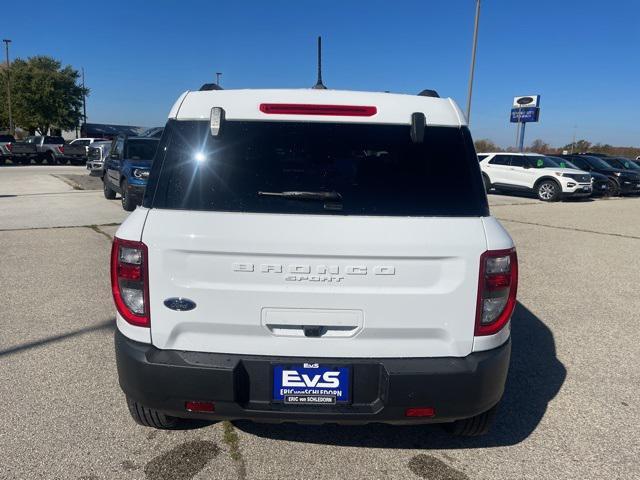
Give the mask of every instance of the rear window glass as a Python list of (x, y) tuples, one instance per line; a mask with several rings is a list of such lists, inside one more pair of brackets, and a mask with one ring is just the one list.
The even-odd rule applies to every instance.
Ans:
[(87, 146), (91, 143), (90, 140), (75, 140), (71, 143), (74, 145), (83, 146)]
[(15, 142), (15, 140), (13, 136), (9, 135), (0, 135), (0, 142)]
[[(477, 160), (468, 130), (455, 127), (427, 127), (423, 144), (411, 143), (410, 126), (307, 122), (280, 122), (228, 121), (223, 125), (219, 136), (212, 137), (208, 121), (171, 121), (167, 124), (160, 151), (166, 150), (162, 164), (155, 162), (146, 191), (145, 205), (157, 208), (243, 212), (403, 216), (483, 216), (489, 214)], [(291, 198), (282, 192), (302, 192), (329, 193), (335, 198)]]
[(44, 139), (44, 144), (64, 144), (65, 142), (63, 138), (62, 137), (54, 136), (46, 136)]
[(141, 140), (131, 139), (126, 142), (124, 157), (125, 159), (136, 160), (152, 160), (155, 154), (159, 141), (160, 140)]

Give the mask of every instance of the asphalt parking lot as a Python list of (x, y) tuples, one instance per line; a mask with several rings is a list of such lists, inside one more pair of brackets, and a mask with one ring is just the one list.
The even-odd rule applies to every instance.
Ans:
[(118, 201), (106, 201), (93, 182), (82, 183), (75, 175), (86, 175), (84, 167), (0, 167), (0, 279), (4, 295), (0, 320), (0, 402), (3, 414), (0, 426), (0, 478), (147, 479), (389, 479), (470, 480), (481, 479), (640, 479), (640, 401), (640, 294), (640, 198), (631, 198), (544, 204), (533, 199), (491, 195), (492, 213), (500, 219), (517, 242), (520, 264), (519, 305), (513, 320), (513, 357), (507, 389), (493, 433), (478, 439), (452, 439), (436, 427), (258, 425), (247, 422), (223, 422), (188, 431), (157, 431), (135, 425), (129, 416), (116, 376), (112, 339), (114, 324), (108, 273), (110, 238), (126, 215)]

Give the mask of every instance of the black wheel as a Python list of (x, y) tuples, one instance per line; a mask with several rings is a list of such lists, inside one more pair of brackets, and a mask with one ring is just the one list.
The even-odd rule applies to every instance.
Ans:
[(0, 165), (4, 165), (6, 161), (6, 158), (4, 157), (0, 157)]
[(148, 408), (138, 402), (127, 397), (127, 405), (132, 418), (140, 425), (160, 429), (175, 429), (180, 427), (183, 422), (178, 418), (169, 416), (154, 409)]
[(483, 181), (486, 193), (489, 193), (492, 187), (491, 184), (489, 177), (486, 174), (482, 173)]
[(128, 190), (128, 182), (124, 179), (121, 184), (121, 198), (122, 206), (125, 211), (134, 211), (137, 205), (135, 201), (130, 194)]
[(556, 182), (552, 180), (544, 180), (537, 185), (536, 192), (539, 199), (543, 201), (550, 202), (554, 202), (559, 200), (561, 196), (561, 189), (560, 185)]
[(46, 157), (46, 160), (49, 165), (53, 165), (57, 164), (56, 158), (55, 157), (52, 153), (48, 153)]
[(450, 434), (457, 436), (479, 436), (487, 434), (489, 431), (496, 415), (497, 405), (489, 410), (477, 416), (456, 421), (449, 424), (445, 424), (444, 427)]
[(103, 189), (104, 197), (109, 200), (112, 200), (116, 198), (116, 193), (108, 184), (107, 180), (103, 176)]
[(57, 164), (62, 165), (66, 165), (68, 162), (69, 161), (65, 158), (62, 157), (57, 159)]
[(44, 162), (44, 158), (40, 156), (38, 156), (34, 158), (35, 163), (39, 165), (43, 163)]
[(608, 190), (607, 195), (610, 196), (620, 196), (621, 194), (619, 184), (614, 180), (613, 179), (609, 179), (607, 183), (608, 183)]
[(20, 163), (23, 165), (30, 165), (31, 163), (31, 158), (29, 157), (22, 157), (19, 162)]

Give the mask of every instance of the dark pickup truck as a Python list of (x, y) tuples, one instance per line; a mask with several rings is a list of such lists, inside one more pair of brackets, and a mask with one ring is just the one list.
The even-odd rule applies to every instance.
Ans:
[(30, 164), (32, 159), (39, 164), (46, 160), (48, 164), (58, 164), (62, 165), (70, 162), (74, 165), (80, 165), (86, 162), (87, 154), (87, 148), (83, 145), (66, 144), (63, 138), (59, 136), (29, 136), (23, 142), (13, 143), (11, 151), (11, 159), (13, 163), (26, 165)]
[(30, 164), (32, 159), (36, 160), (38, 157), (38, 152), (37, 147), (35, 143), (23, 142), (14, 142), (11, 147), (11, 153), (10, 158), (13, 164), (21, 164), (26, 165)]

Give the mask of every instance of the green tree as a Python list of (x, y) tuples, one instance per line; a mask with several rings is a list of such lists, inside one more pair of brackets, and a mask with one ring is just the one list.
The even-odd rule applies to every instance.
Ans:
[[(78, 83), (80, 76), (79, 72), (70, 66), (62, 66), (61, 62), (46, 56), (36, 56), (25, 60), (17, 59), (11, 64), (10, 71), (12, 110), (14, 124), (27, 130), (46, 134), (51, 127), (66, 130), (72, 129), (79, 125), (82, 118), (82, 101), (83, 93), (88, 93), (88, 89), (83, 89)], [(4, 126), (8, 124), (6, 89), (7, 76), (5, 67), (0, 78), (0, 121)]]

